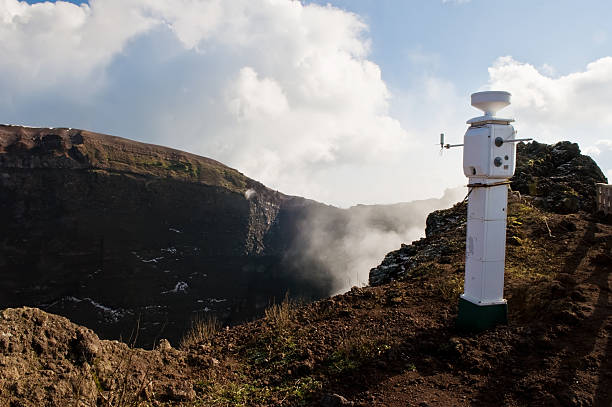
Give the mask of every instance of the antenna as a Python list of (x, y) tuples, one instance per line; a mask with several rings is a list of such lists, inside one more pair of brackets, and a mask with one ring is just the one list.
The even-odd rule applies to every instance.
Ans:
[(459, 147), (464, 145), (462, 144), (453, 144), (455, 145), (448, 144), (444, 144), (445, 139), (445, 135), (446, 134), (442, 133), (440, 135), (440, 146), (441, 152), (442, 152), (444, 148), (449, 149), (453, 147)]

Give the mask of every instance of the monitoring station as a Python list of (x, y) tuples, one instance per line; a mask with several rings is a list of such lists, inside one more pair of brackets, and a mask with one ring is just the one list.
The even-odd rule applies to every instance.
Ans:
[(468, 120), (469, 127), (464, 136), (464, 143), (460, 145), (445, 145), (442, 137), (441, 146), (445, 148), (463, 146), (463, 169), (465, 176), (469, 178), (468, 187), (469, 191), (468, 198), (464, 292), (459, 301), (458, 327), (471, 330), (483, 330), (501, 323), (507, 323), (507, 302), (503, 297), (508, 187), (509, 181), (515, 170), (515, 143), (530, 139), (515, 139), (516, 132), (511, 124), (515, 120), (497, 117), (496, 112), (510, 104), (511, 94), (503, 91), (488, 91), (471, 94), (471, 104), (484, 112), (484, 115)]

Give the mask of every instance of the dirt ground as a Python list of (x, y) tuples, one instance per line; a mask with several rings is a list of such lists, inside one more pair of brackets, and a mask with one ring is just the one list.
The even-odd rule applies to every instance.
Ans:
[[(416, 244), (421, 252), (443, 246), (443, 253), (433, 261), (408, 259), (413, 265), (400, 280), (375, 287), (354, 288), (348, 293), (304, 306), (287, 301), (270, 308), (263, 319), (232, 328), (216, 329), (211, 321), (199, 321), (199, 328), (181, 350), (162, 340), (155, 350), (134, 349), (115, 341), (100, 341), (93, 333), (62, 318), (34, 309), (6, 309), (0, 318), (0, 406), (69, 405), (303, 406), (538, 406), (612, 406), (612, 225), (604, 219), (583, 212), (565, 215), (543, 212), (518, 196), (509, 205), (505, 295), (509, 304), (509, 324), (481, 333), (463, 333), (455, 327), (458, 295), (462, 292), (465, 227), (460, 220)], [(458, 205), (444, 215), (450, 217), (465, 212), (465, 205)]]
[[(287, 329), (285, 336), (294, 339), (299, 349), (309, 349), (303, 362), (322, 385), (317, 394), (336, 393), (360, 406), (450, 406), (471, 405), (494, 406), (520, 406), (527, 405), (610, 406), (612, 402), (612, 307), (611, 303), (612, 259), (612, 227), (585, 214), (560, 215), (542, 212), (517, 198), (510, 206), (506, 276), (506, 296), (509, 302), (509, 324), (481, 334), (460, 333), (455, 326), (458, 294), (462, 291), (463, 252), (461, 228), (452, 229), (433, 239), (447, 239), (456, 249), (445, 253), (442, 264), (435, 262), (418, 265), (405, 280), (377, 287), (357, 288), (348, 293), (298, 310), (295, 324)], [(234, 329), (215, 339), (218, 353), (248, 361), (248, 350), (257, 345), (265, 321)], [(266, 369), (249, 369), (249, 377), (265, 381), (269, 373)], [(295, 377), (301, 369), (288, 369)], [(313, 397), (312, 405), (318, 405), (319, 397)]]

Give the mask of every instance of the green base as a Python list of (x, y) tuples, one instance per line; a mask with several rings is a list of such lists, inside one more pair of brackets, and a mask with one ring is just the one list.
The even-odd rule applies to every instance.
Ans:
[(502, 304), (486, 305), (480, 306), (460, 297), (457, 323), (457, 327), (462, 330), (480, 332), (494, 327), (500, 324), (507, 324), (508, 320), (507, 315), (507, 303)]

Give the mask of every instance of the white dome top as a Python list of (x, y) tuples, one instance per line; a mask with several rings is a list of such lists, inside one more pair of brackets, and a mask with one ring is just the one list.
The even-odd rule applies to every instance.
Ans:
[(504, 91), (484, 91), (471, 94), (471, 105), (483, 111), (486, 116), (493, 116), (500, 110), (511, 104), (511, 93)]

